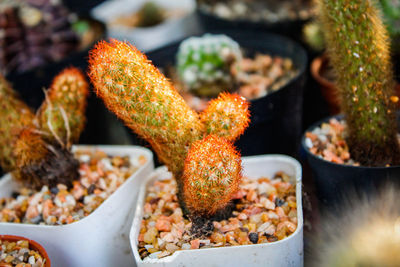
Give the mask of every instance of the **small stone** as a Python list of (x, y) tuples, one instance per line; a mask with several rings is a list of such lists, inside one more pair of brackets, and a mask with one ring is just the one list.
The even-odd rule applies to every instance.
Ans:
[(191, 247), (191, 249), (198, 249), (200, 245), (200, 241), (199, 239), (195, 239), (195, 240), (190, 241)]
[(186, 243), (182, 244), (182, 248), (181, 246), (182, 250), (186, 250), (191, 249), (191, 245), (189, 243)]
[(257, 244), (258, 240), (258, 234), (254, 232), (251, 232), (249, 235), (249, 239), (253, 244)]
[(157, 252), (151, 253), (148, 257), (151, 259), (157, 259), (159, 254), (163, 253), (160, 251)]
[(264, 232), (271, 224), (271, 222), (266, 222), (264, 223), (258, 227), (257, 231), (260, 232)]
[(179, 247), (174, 244), (170, 243), (166, 244), (166, 250), (170, 252), (171, 254), (180, 249), (179, 248)]

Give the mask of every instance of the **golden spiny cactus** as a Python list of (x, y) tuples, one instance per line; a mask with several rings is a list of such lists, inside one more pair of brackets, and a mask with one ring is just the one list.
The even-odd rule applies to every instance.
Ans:
[(241, 178), (241, 159), (239, 154), (230, 142), (221, 137), (210, 135), (202, 139), (193, 143), (188, 153), (185, 163), (183, 175), (183, 191), (185, 203), (193, 215), (206, 217), (214, 215), (218, 211), (224, 209), (238, 189)]
[(217, 99), (211, 100), (206, 109), (200, 114), (201, 120), (205, 126), (206, 134), (214, 134), (226, 138), (227, 140), (234, 141), (241, 135), (248, 126), (250, 119), (249, 120), (248, 102), (242, 97), (236, 94), (221, 93)]
[(183, 164), (188, 149), (192, 142), (202, 138), (202, 126), (198, 114), (188, 107), (184, 100), (165, 77), (147, 60), (146, 56), (128, 43), (112, 40), (111, 43), (103, 42), (98, 43), (90, 54), (90, 69), (89, 74), (98, 94), (104, 101), (107, 107), (121, 119), (137, 134), (148, 141), (156, 152), (161, 161), (166, 164), (178, 180), (183, 168)]
[(86, 118), (85, 115), (86, 101), (88, 94), (88, 84), (82, 72), (75, 68), (71, 67), (64, 70), (54, 78), (52, 85), (46, 94), (46, 98), (39, 110), (38, 115), (38, 119), (41, 130), (47, 132), (47, 137), (46, 139), (52, 143), (56, 142), (62, 145), (67, 145), (68, 147), (72, 144), (77, 142), (84, 127)]

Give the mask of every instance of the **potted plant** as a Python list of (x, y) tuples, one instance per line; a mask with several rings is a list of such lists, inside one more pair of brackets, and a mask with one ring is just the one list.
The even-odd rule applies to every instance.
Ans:
[(200, 111), (206, 107), (209, 100), (215, 98), (220, 92), (227, 91), (237, 93), (247, 98), (251, 103), (250, 107), (251, 121), (249, 129), (238, 139), (236, 143), (243, 155), (254, 155), (268, 153), (296, 154), (302, 125), (302, 117), (303, 87), (305, 80), (305, 69), (307, 58), (305, 51), (297, 44), (292, 41), (280, 36), (264, 33), (256, 38), (254, 34), (238, 30), (234, 32), (227, 32), (223, 35), (208, 35), (191, 37), (148, 53), (148, 56), (156, 66), (163, 69), (166, 74), (173, 82), (175, 86), (192, 108)]
[(91, 12), (93, 16), (106, 24), (108, 29), (108, 36), (112, 38), (121, 39), (125, 39), (136, 44), (139, 49), (143, 51), (149, 51), (160, 47), (172, 41), (178, 40), (190, 33), (196, 32), (198, 28), (197, 22), (192, 15), (195, 8), (195, 0), (176, 0), (167, 2), (160, 0), (147, 0), (133, 1), (125, 0), (123, 1), (108, 1), (94, 8)]
[[(109, 147), (71, 147), (78, 139), (84, 125), (86, 100), (88, 92), (88, 85), (82, 73), (73, 67), (59, 74), (54, 80), (50, 88), (46, 93), (46, 99), (35, 115), (11, 88), (3, 77), (0, 81), (0, 102), (2, 106), (0, 120), (0, 138), (3, 144), (0, 150), (0, 161), (2, 168), (10, 173), (0, 180), (0, 226), (3, 231), (12, 234), (25, 236), (38, 241), (47, 247), (54, 266), (84, 266), (99, 259), (99, 265), (108, 266), (113, 263), (124, 265), (131, 263), (132, 259), (125, 247), (129, 247), (127, 236), (129, 228), (125, 220), (132, 218), (138, 184), (141, 178), (152, 170), (152, 156), (148, 150), (139, 148)], [(101, 238), (102, 242), (94, 244), (95, 238)], [(75, 257), (80, 253), (84, 253), (86, 257)], [(118, 248), (113, 251), (110, 247)]]
[(337, 2), (321, 0), (319, 4), (322, 24), (333, 69), (337, 78), (338, 93), (341, 99), (341, 107), (344, 117), (330, 118), (311, 127), (303, 137), (302, 144), (314, 174), (319, 193), (325, 202), (333, 202), (348, 188), (354, 186), (361, 190), (376, 186), (387, 179), (393, 180), (397, 179), (399, 171), (399, 145), (397, 137), (397, 125), (395, 104), (399, 101), (394, 91), (394, 82), (388, 46), (388, 37), (378, 12), (372, 1)]
[(0, 253), (0, 262), (1, 266), (25, 266), (25, 264), (30, 264), (30, 266), (45, 267), (50, 267), (51, 263), (50, 259), (46, 251), (40, 244), (33, 240), (28, 239), (24, 237), (19, 236), (5, 235), (0, 235), (0, 246), (3, 247), (4, 246)]
[[(249, 122), (248, 104), (244, 98), (234, 94), (224, 93), (209, 103), (208, 107), (200, 114), (192, 110), (164, 76), (150, 63), (145, 56), (129, 43), (113, 40), (99, 43), (91, 53), (89, 74), (98, 94), (109, 108), (132, 129), (151, 144), (161, 161), (165, 163), (175, 180), (169, 179), (158, 195), (150, 194), (146, 196), (146, 187), (160, 188), (160, 182), (154, 179), (172, 177), (162, 168), (154, 177), (150, 177), (141, 187), (140, 203), (131, 234), (131, 241), (137, 265), (163, 265), (169, 262), (173, 266), (188, 264), (188, 256), (195, 255), (196, 260), (190, 263), (198, 266), (206, 261), (210, 262), (210, 254), (225, 251), (215, 261), (228, 263), (247, 262), (245, 255), (250, 250), (259, 251), (252, 264), (262, 266), (272, 253), (287, 249), (287, 258), (276, 257), (270, 260), (274, 266), (302, 265), (302, 226), (300, 173), (302, 169), (295, 160), (284, 156), (248, 159), (245, 164), (252, 167), (244, 168), (247, 175), (269, 175), (275, 182), (265, 178), (256, 180), (242, 179), (240, 155), (231, 143), (242, 134)], [(198, 249), (201, 241), (215, 245), (217, 242), (211, 234), (218, 235), (217, 228), (224, 227), (228, 236), (220, 237), (225, 239), (229, 245), (258, 244), (250, 247), (222, 248), (192, 253), (181, 252), (182, 260), (175, 261), (175, 256), (157, 259), (188, 247)], [(253, 199), (253, 203), (246, 205), (248, 211), (242, 210), (242, 220), (249, 220), (250, 224), (245, 227), (238, 219), (238, 208), (230, 201), (235, 198), (240, 202)], [(258, 187), (262, 182), (277, 194), (266, 194), (261, 197), (260, 191), (244, 192), (243, 183)], [(169, 240), (164, 248), (151, 245), (156, 240), (165, 238)], [(152, 255), (149, 259), (143, 260), (138, 250), (144, 249)], [(257, 172), (257, 168), (267, 163), (271, 168)], [(260, 198), (260, 202), (268, 206), (257, 205), (255, 199)], [(275, 173), (276, 169), (289, 173)], [(275, 204), (278, 195), (283, 198)], [(264, 234), (269, 226), (269, 235)], [(231, 223), (236, 225), (227, 225), (228, 218)], [(227, 251), (237, 251), (235, 255)], [(142, 217), (144, 208), (147, 214)], [(158, 210), (151, 209), (159, 206)], [(274, 244), (267, 244), (279, 240)], [(262, 215), (265, 221), (261, 222)]]

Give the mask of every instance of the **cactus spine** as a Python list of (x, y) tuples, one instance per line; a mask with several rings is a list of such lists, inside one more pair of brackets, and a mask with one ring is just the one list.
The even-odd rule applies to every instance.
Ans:
[(241, 159), (239, 154), (235, 149), (232, 144), (223, 138), (213, 135), (208, 135), (207, 137), (192, 144), (185, 161), (183, 176), (183, 191), (186, 205), (190, 209), (192, 214), (197, 216), (208, 217), (213, 215), (218, 211), (223, 209), (229, 202), (232, 198), (232, 196), (238, 189), (241, 178)]
[(394, 82), (391, 67), (387, 33), (376, 8), (371, 0), (319, 0), (320, 14), (329, 54), (332, 65), (337, 75), (338, 90), (342, 100), (342, 107), (348, 127), (348, 135), (347, 139), (352, 157), (363, 165), (372, 166), (379, 166), (399, 163), (400, 148), (396, 137), (397, 131), (394, 105), (391, 100), (394, 95)]
[(206, 109), (200, 114), (201, 120), (205, 126), (205, 130), (207, 134), (214, 134), (226, 138), (227, 140), (234, 141), (241, 135), (248, 126), (249, 122), (249, 117), (248, 102), (242, 97), (236, 94), (230, 94), (222, 93), (217, 99), (211, 100)]
[(41, 130), (47, 133), (47, 139), (53, 143), (57, 142), (61, 144), (69, 146), (78, 141), (85, 124), (85, 115), (86, 101), (88, 93), (88, 85), (81, 71), (75, 68), (68, 68), (63, 71), (57, 76), (55, 78), (48, 92), (47, 91), (45, 101), (40, 108), (38, 114), (38, 119)]

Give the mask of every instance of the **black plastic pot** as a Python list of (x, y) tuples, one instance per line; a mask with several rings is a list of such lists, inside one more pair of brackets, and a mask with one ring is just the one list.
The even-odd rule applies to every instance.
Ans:
[(209, 13), (200, 8), (197, 7), (196, 14), (204, 30), (208, 32), (215, 32), (227, 30), (236, 30), (234, 29), (257, 31), (271, 32), (284, 35), (294, 39), (298, 41), (301, 40), (302, 31), (303, 25), (307, 23), (310, 19), (304, 20), (288, 20), (280, 21), (275, 23), (264, 21), (257, 22), (249, 20), (240, 19), (234, 20), (230, 20), (224, 19)]
[[(260, 33), (256, 34), (238, 30), (234, 32), (229, 32), (225, 33), (240, 44), (246, 51), (250, 55), (257, 52), (266, 53), (291, 58), (295, 66), (299, 71), (298, 75), (282, 88), (263, 97), (258, 99), (252, 100), (250, 105), (251, 121), (250, 125), (243, 136), (238, 140), (237, 145), (243, 156), (260, 154), (275, 153), (288, 154), (292, 155), (296, 154), (300, 139), (302, 128), (302, 113), (303, 87), (305, 80), (305, 71), (307, 63), (307, 56), (303, 48), (295, 42), (285, 37), (273, 34)], [(158, 67), (164, 67), (175, 64), (175, 58), (181, 41), (147, 53), (148, 58)]]
[[(324, 207), (338, 207), (343, 200), (351, 200), (351, 194), (357, 194), (363, 196), (373, 193), (378, 189), (387, 184), (400, 184), (400, 166), (382, 167), (370, 167), (339, 164), (327, 161), (311, 153), (305, 144), (305, 134), (302, 138), (302, 153), (306, 155), (307, 160), (311, 168), (316, 187), (317, 195)], [(328, 122), (332, 118), (342, 119), (343, 115), (339, 115), (327, 118), (312, 125), (307, 131), (311, 131), (324, 122)]]

